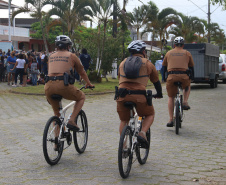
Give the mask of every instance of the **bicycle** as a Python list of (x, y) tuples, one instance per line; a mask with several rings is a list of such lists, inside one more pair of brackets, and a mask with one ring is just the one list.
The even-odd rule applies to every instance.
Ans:
[[(67, 124), (69, 119), (70, 119), (71, 113), (65, 121), (65, 117), (67, 110), (75, 104), (75, 101), (73, 101), (67, 105), (63, 108), (62, 107), (62, 96), (60, 95), (55, 94), (50, 97), (58, 101), (59, 101), (60, 113), (60, 117), (54, 116), (50, 117), (46, 124), (43, 135), (43, 151), (45, 159), (48, 164), (53, 165), (57, 164), (61, 158), (63, 151), (64, 150), (70, 146), (72, 142), (72, 137), (71, 130), (67, 128)], [(74, 146), (77, 152), (80, 154), (84, 152), (86, 148), (88, 139), (88, 123), (87, 118), (85, 112), (81, 109), (75, 120), (75, 121), (80, 129), (79, 131), (73, 131), (73, 136)], [(67, 143), (67, 145), (64, 149), (64, 144), (65, 140)], [(55, 133), (59, 133), (59, 135), (55, 137)], [(80, 90), (84, 89), (85, 87), (84, 85)]]
[(180, 129), (182, 124), (183, 118), (183, 105), (182, 107), (183, 103), (183, 90), (181, 85), (183, 84), (180, 82), (176, 82), (174, 83), (178, 88), (178, 89), (175, 99), (174, 103), (174, 107), (173, 122), (175, 126), (175, 132), (178, 136), (179, 132), (179, 127)]
[[(140, 117), (138, 116), (135, 108), (136, 104), (133, 102), (125, 102), (124, 105), (130, 109), (130, 117), (129, 124), (124, 127), (121, 134), (119, 142), (118, 155), (118, 166), (121, 178), (126, 178), (128, 177), (131, 170), (132, 165), (136, 160), (137, 159), (140, 164), (142, 165), (146, 163), (149, 153), (151, 136), (151, 131), (149, 127), (149, 129), (146, 133), (147, 140), (149, 144), (147, 147), (143, 143), (139, 143), (137, 139), (138, 134), (141, 130), (144, 117)], [(134, 151), (136, 154), (136, 159), (133, 162), (133, 157)], [(153, 95), (152, 98), (157, 96)]]

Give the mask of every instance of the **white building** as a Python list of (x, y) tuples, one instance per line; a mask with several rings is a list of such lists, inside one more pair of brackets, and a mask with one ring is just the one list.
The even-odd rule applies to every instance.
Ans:
[[(18, 49), (18, 42), (29, 42), (30, 38), (29, 29), (25, 28), (23, 28), (15, 27), (15, 18), (13, 21), (13, 26), (9, 26), (9, 24), (8, 22), (8, 26), (4, 25), (0, 25), (0, 41), (3, 42), (5, 42), (4, 41), (8, 43), (11, 42), (11, 44), (14, 48)], [(9, 9), (9, 5), (8, 2), (7, 2), (0, 0), (0, 9)], [(11, 4), (10, 7), (9, 14), (10, 18), (12, 14), (11, 14), (14, 10), (15, 8), (19, 8), (18, 6)], [(7, 48), (10, 49), (12, 48)]]

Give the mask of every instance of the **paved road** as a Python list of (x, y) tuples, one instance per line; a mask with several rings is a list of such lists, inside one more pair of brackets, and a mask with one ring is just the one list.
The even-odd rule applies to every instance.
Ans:
[[(156, 112), (156, 116), (152, 129), (152, 138), (150, 154), (147, 163), (141, 166), (137, 161), (133, 164), (129, 179), (123, 180), (119, 175), (117, 163), (117, 152), (119, 136), (118, 131), (119, 120), (116, 111), (116, 104), (113, 100), (113, 94), (94, 96), (88, 96), (84, 108), (87, 114), (89, 125), (89, 134), (88, 145), (85, 153), (79, 155), (72, 145), (65, 150), (59, 164), (51, 167), (46, 162), (43, 156), (42, 147), (42, 136), (44, 127), (47, 120), (52, 114), (51, 108), (46, 101), (44, 96), (35, 96), (12, 94), (6, 91), (11, 88), (1, 82), (0, 87), (0, 124), (1, 128), (0, 141), (0, 184), (24, 184), (28, 185), (39, 184), (73, 184), (96, 185), (110, 184), (123, 185), (144, 184), (173, 185), (177, 184), (184, 185), (195, 185), (199, 184), (206, 185), (226, 185), (226, 111), (225, 100), (226, 84), (219, 84), (218, 89), (212, 89), (207, 85), (193, 85), (189, 103), (192, 109), (185, 113), (185, 118), (183, 123), (183, 127), (180, 131), (180, 135), (175, 135), (174, 129), (165, 126), (168, 120), (167, 105), (167, 97), (164, 89), (164, 98), (160, 100), (153, 100)], [(64, 105), (69, 102), (64, 101)]]

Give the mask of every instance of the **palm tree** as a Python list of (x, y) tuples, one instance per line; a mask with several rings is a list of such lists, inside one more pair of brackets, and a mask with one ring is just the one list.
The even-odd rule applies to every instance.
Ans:
[(29, 7), (28, 6), (29, 4), (33, 6), (30, 8), (31, 16), (39, 20), (41, 25), (42, 30), (42, 34), (44, 42), (45, 48), (47, 55), (49, 55), (49, 53), (47, 44), (45, 31), (43, 23), (43, 17), (46, 13), (43, 11), (42, 10), (45, 5), (47, 5), (46, 1), (44, 0), (25, 0), (25, 6)]
[[(100, 52), (100, 45), (99, 43), (98, 51), (98, 55), (100, 59), (101, 60), (97, 61), (97, 65), (96, 69), (98, 70), (98, 74), (99, 74), (101, 66), (101, 63), (103, 59), (104, 51), (105, 42), (106, 36), (106, 31), (107, 25), (111, 16), (113, 15), (113, 6), (115, 2), (112, 0), (97, 0), (97, 4), (95, 6), (93, 10), (94, 15), (97, 19), (98, 23), (98, 32), (99, 38), (100, 40), (100, 36), (101, 24), (103, 24), (104, 35), (103, 36), (102, 48)], [(119, 7), (119, 5), (116, 6)]]
[(30, 8), (29, 9), (26, 5), (23, 7), (21, 7), (17, 10), (12, 12), (11, 25), (13, 20), (15, 18), (16, 16), (17, 15), (21, 13), (27, 13), (31, 11)]
[(134, 7), (133, 12), (128, 14), (129, 17), (130, 15), (131, 23), (132, 27), (136, 29), (137, 35), (137, 41), (139, 38), (139, 34), (140, 36), (139, 30), (143, 27), (146, 22), (144, 21), (146, 21), (146, 17), (148, 12), (148, 7), (145, 5), (140, 6), (142, 7), (135, 8)]
[[(160, 13), (158, 8), (154, 2), (150, 1), (147, 6), (148, 11), (145, 21), (144, 21), (146, 26), (145, 27), (144, 32), (143, 30), (142, 34), (146, 32), (152, 32), (152, 42), (155, 40), (153, 39), (159, 36), (161, 41), (166, 38), (168, 37), (168, 34), (167, 29), (172, 25), (177, 23), (178, 22), (177, 15), (177, 11), (171, 8), (167, 8), (163, 9)], [(162, 49), (163, 43), (161, 42), (161, 51)]]
[(92, 18), (92, 14), (93, 15), (91, 10), (90, 7), (92, 7), (93, 3), (91, 0), (73, 0), (75, 1), (69, 0), (63, 0), (65, 1), (59, 0), (55, 1), (49, 0), (45, 1), (53, 5), (53, 7), (48, 13), (49, 17), (55, 15), (59, 17), (59, 20), (54, 20), (55, 24), (61, 24), (62, 27), (67, 29), (67, 31), (69, 35), (69, 37), (72, 37), (73, 35), (73, 30), (78, 27), (77, 26), (81, 25), (82, 20), (83, 21), (90, 20), (90, 15)]
[(175, 35), (176, 36), (182, 36), (185, 38), (186, 42), (190, 43), (198, 40), (199, 39), (198, 36), (198, 34), (200, 38), (202, 34), (204, 37), (205, 30), (204, 32), (204, 28), (207, 24), (205, 20), (200, 19), (197, 17), (185, 16), (184, 14), (180, 13), (178, 13), (179, 18), (180, 16), (180, 21), (178, 22), (177, 27), (172, 27), (170, 33)]
[(225, 35), (223, 30), (221, 29), (220, 28), (218, 24), (216, 23), (211, 23), (210, 26), (210, 32), (211, 40), (215, 42), (217, 44), (223, 44), (225, 40)]
[(123, 4), (122, 11), (126, 12), (126, 6), (128, 2), (128, 0), (123, 0)]

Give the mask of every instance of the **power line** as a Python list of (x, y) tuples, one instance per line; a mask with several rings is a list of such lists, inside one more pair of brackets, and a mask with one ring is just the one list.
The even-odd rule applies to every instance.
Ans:
[(192, 1), (190, 0), (187, 1), (191, 1), (191, 3), (192, 3), (196, 6), (202, 11), (206, 14), (208, 13), (206, 12), (196, 4)]

